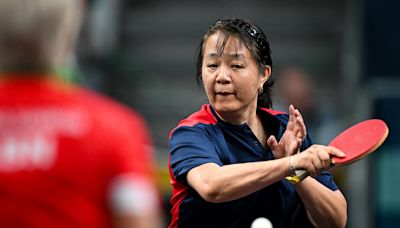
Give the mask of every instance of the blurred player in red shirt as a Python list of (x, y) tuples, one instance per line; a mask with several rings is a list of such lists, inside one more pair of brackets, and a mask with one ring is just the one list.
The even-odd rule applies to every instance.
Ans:
[(158, 195), (153, 181), (151, 143), (145, 122), (136, 112), (106, 97), (89, 90), (64, 82), (55, 72), (55, 68), (64, 65), (71, 56), (80, 25), (84, 3), (79, 0), (0, 0), (0, 175), (0, 227), (142, 227), (147, 228), (160, 226), (160, 216)]

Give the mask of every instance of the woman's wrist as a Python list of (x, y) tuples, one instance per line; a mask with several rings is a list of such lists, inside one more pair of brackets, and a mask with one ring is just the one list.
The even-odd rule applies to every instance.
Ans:
[(296, 175), (295, 163), (295, 159), (293, 155), (291, 157), (290, 155), (289, 162), (289, 170), (290, 176), (292, 176)]

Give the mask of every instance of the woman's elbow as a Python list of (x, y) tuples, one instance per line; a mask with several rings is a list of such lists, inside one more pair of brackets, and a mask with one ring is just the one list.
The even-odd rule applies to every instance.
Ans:
[(196, 190), (199, 195), (206, 201), (210, 203), (220, 203), (225, 202), (222, 192), (220, 187), (211, 185), (211, 184), (202, 184), (201, 188), (197, 189)]
[(223, 198), (221, 196), (221, 189), (215, 186), (209, 184), (205, 184), (197, 191), (202, 198), (206, 201), (212, 203), (219, 203), (223, 202)]
[(339, 206), (338, 211), (334, 219), (334, 221), (335, 225), (332, 227), (342, 228), (346, 227), (347, 221), (347, 202), (344, 200), (340, 207)]
[(337, 227), (346, 227), (347, 221), (347, 202), (344, 196), (340, 197), (342, 198), (342, 202), (339, 210), (339, 217), (338, 222), (339, 220), (339, 226)]
[(339, 221), (338, 227), (342, 227), (342, 228), (346, 227), (347, 221), (347, 203), (345, 202), (342, 210), (339, 216), (338, 222)]

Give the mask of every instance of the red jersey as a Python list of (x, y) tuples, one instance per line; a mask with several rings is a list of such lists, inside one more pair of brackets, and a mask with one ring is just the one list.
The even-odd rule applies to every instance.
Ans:
[[(140, 212), (143, 203), (129, 201), (129, 191), (120, 186), (132, 186), (151, 198), (151, 144), (145, 123), (139, 115), (130, 109), (96, 93), (80, 87), (55, 81), (45, 80), (12, 79), (0, 82), (0, 227), (109, 227), (111, 223), (111, 209), (123, 211), (136, 210)], [(130, 183), (124, 180), (137, 180)]]

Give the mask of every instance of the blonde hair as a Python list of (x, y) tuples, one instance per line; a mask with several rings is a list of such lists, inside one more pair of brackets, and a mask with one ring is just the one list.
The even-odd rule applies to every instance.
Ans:
[(50, 70), (54, 68), (61, 63), (71, 50), (77, 36), (80, 26), (82, 11), (82, 0), (0, 0), (0, 68), (4, 70), (29, 70), (33, 69)]

